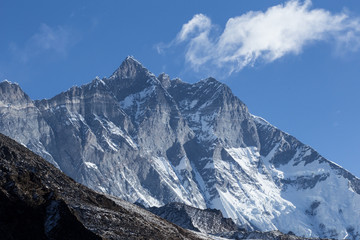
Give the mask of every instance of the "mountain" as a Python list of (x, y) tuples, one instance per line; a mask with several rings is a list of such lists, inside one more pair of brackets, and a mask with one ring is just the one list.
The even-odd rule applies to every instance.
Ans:
[(211, 208), (220, 210), (226, 218), (231, 218), (243, 228), (250, 230), (292, 232), (299, 236), (360, 239), (360, 180), (345, 169), (326, 159), (313, 149), (259, 117), (252, 115), (244, 103), (237, 98), (226, 85), (212, 78), (204, 79), (192, 85), (164, 74), (157, 77), (132, 57), (128, 57), (109, 78), (96, 78), (88, 84), (65, 91), (50, 99), (32, 101), (16, 83), (0, 82), (1, 99), (0, 104), (0, 131), (20, 142), (52, 163), (73, 179), (95, 190), (150, 207), (159, 207), (172, 202), (178, 202), (201, 209)]
[(199, 236), (195, 233), (183, 229), (160, 218), (134, 205), (119, 199), (94, 192), (86, 187), (77, 183), (43, 159), (11, 139), (0, 134), (0, 227), (1, 239), (210, 239)]
[(276, 231), (263, 232), (257, 231), (247, 231), (238, 227), (230, 218), (224, 218), (220, 210), (212, 209), (204, 209), (204, 210), (188, 206), (182, 203), (170, 203), (160, 207), (151, 207), (146, 209), (149, 211), (175, 224), (184, 228), (202, 232), (205, 233), (214, 235), (225, 238), (238, 240), (243, 239), (258, 239), (281, 240), (304, 240), (309, 239), (296, 236), (292, 233), (286, 234)]
[(149, 211), (173, 223), (184, 228), (205, 233), (214, 234), (219, 235), (220, 234), (237, 231), (241, 231), (245, 232), (244, 229), (240, 229), (230, 218), (223, 218), (221, 211), (214, 209), (207, 209), (203, 210), (186, 205), (182, 203), (170, 203), (160, 207), (151, 207), (146, 209)]
[[(197, 231), (201, 230), (204, 234), (187, 231), (167, 222), (160, 218), (132, 204), (112, 196), (107, 196), (95, 192), (82, 185), (75, 182), (53, 166), (23, 146), (0, 133), (0, 231), (2, 239), (156, 239), (223, 239), (227, 238), (234, 239), (253, 239), (254, 237), (264, 239), (303, 239), (289, 235), (285, 235), (279, 232), (247, 232), (238, 228), (232, 220), (223, 218), (220, 210), (201, 210), (179, 203), (172, 203), (160, 208), (153, 207), (149, 209), (158, 215), (164, 215), (178, 225)], [(226, 238), (212, 236), (205, 233), (213, 233)]]

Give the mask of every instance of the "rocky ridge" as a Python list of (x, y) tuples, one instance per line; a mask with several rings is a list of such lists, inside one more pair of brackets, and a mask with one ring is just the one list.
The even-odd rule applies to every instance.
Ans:
[(188, 206), (181, 203), (170, 203), (158, 208), (159, 207), (151, 207), (146, 209), (149, 211), (175, 224), (184, 228), (224, 238), (237, 240), (244, 239), (257, 239), (280, 240), (315, 240), (315, 238), (306, 238), (297, 236), (290, 232), (286, 234), (276, 231), (263, 232), (259, 231), (247, 231), (238, 226), (229, 218), (224, 218), (220, 210), (212, 209), (206, 209), (204, 210)]
[(207, 209), (203, 210), (196, 208), (180, 203), (170, 203), (158, 208), (154, 207), (147, 208), (147, 210), (159, 216), (184, 228), (192, 230), (216, 235), (220, 235), (223, 233), (238, 231), (245, 231), (244, 229), (240, 229), (230, 218), (224, 218), (220, 210), (212, 209)]
[(79, 87), (74, 87), (48, 100), (32, 101), (18, 85), (7, 82), (0, 83), (1, 96), (0, 103), (0, 131), (20, 142), (45, 158), (77, 181), (95, 190), (123, 198), (128, 201), (141, 203), (147, 207), (154, 206), (159, 207), (172, 202), (179, 202), (201, 209), (212, 208), (220, 210), (225, 217), (232, 218), (238, 225), (249, 230), (293, 232), (298, 236), (360, 239), (360, 208), (360, 180), (349, 172), (323, 157), (313, 149), (273, 126), (262, 118), (251, 115), (244, 103), (234, 96), (228, 87), (212, 78), (205, 79), (193, 84), (186, 83), (178, 79), (171, 80), (165, 73), (157, 77), (129, 56), (109, 78), (95, 79), (90, 83)]
[(212, 239), (208, 235), (200, 236), (193, 232), (187, 231), (156, 216), (132, 204), (116, 198), (97, 193), (78, 183), (66, 176), (59, 170), (40, 157), (14, 141), (0, 133), (0, 231), (2, 239)]

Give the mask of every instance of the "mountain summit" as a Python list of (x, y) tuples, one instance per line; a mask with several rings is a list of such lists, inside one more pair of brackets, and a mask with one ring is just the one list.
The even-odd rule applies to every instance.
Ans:
[(110, 79), (136, 79), (137, 76), (143, 74), (145, 75), (150, 72), (145, 68), (142, 65), (142, 64), (133, 57), (132, 56), (128, 56), (122, 63), (118, 69), (111, 75)]
[(251, 114), (245, 104), (238, 99), (226, 85), (210, 78), (191, 84), (176, 79), (172, 80), (165, 74), (156, 77), (132, 57), (128, 57), (110, 78), (97, 79), (86, 85), (72, 88), (50, 99), (32, 102), (33, 106), (18, 108), (11, 104), (0, 101), (0, 131), (22, 143), (54, 164), (69, 176), (95, 190), (120, 197), (131, 202), (136, 202), (148, 207), (154, 206), (159, 207), (172, 202), (178, 202), (202, 209), (211, 208), (220, 210), (225, 217), (230, 217), (243, 228), (262, 231), (279, 230), (286, 233), (290, 231), (300, 236), (360, 239), (360, 180), (336, 164), (324, 158), (313, 149), (275, 127), (263, 119)]

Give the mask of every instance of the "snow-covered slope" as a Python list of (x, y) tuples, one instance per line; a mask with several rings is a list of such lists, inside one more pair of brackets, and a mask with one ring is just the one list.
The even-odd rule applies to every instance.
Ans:
[(165, 74), (156, 77), (132, 57), (128, 57), (110, 77), (102, 79), (97, 78), (87, 85), (72, 88), (48, 100), (33, 101), (24, 94), (18, 85), (2, 82), (0, 86), (3, 96), (0, 100), (0, 131), (14, 138), (55, 164), (68, 175), (93, 189), (148, 206), (160, 206), (172, 202), (181, 202), (197, 208), (215, 208), (221, 210), (225, 217), (230, 217), (241, 226), (248, 229), (267, 231), (277, 229), (286, 233), (291, 231), (300, 236), (346, 238), (360, 239), (360, 180), (341, 167), (325, 159), (314, 150), (260, 118), (250, 114), (245, 104), (236, 97), (227, 86), (211, 78), (190, 84), (177, 79), (172, 80)]

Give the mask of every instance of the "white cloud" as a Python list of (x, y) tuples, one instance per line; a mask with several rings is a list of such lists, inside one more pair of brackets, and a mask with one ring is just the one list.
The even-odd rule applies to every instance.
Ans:
[(222, 33), (217, 34), (213, 31), (215, 27), (211, 22), (210, 18), (202, 14), (197, 14), (187, 23), (183, 25), (175, 40), (167, 47), (186, 42), (186, 50), (185, 59), (195, 71), (203, 67), (210, 68), (225, 69), (230, 74), (235, 71), (239, 71), (246, 66), (251, 66), (257, 62), (263, 62), (268, 63), (280, 58), (287, 54), (299, 54), (303, 50), (304, 46), (316, 41), (335, 41), (337, 46), (353, 50), (357, 50), (360, 46), (360, 24), (359, 19), (352, 18), (344, 13), (333, 14), (323, 9), (311, 9), (311, 1), (304, 1), (293, 0), (286, 3), (271, 7), (264, 12), (251, 12), (229, 19)]
[(209, 18), (202, 14), (196, 14), (189, 22), (183, 25), (181, 30), (177, 36), (176, 41), (180, 42), (184, 41), (189, 38), (191, 34), (199, 34), (208, 33), (212, 26), (211, 21)]
[[(196, 14), (190, 21), (183, 25), (181, 30), (177, 35), (175, 39), (168, 44), (163, 43), (159, 43), (154, 46), (158, 54), (164, 54), (166, 49), (167, 49), (173, 46), (181, 43), (190, 39), (194, 39), (193, 40), (194, 43), (199, 42), (204, 42), (208, 40), (208, 35), (213, 26), (212, 25), (211, 21), (209, 18), (202, 14)], [(191, 46), (192, 44), (195, 48), (198, 47), (194, 44), (190, 43)], [(189, 56), (189, 58), (195, 57), (193, 56)], [(193, 59), (194, 62), (197, 59)]]
[(75, 44), (78, 40), (77, 36), (74, 32), (67, 28), (62, 26), (58, 26), (53, 28), (45, 24), (41, 24), (40, 29), (25, 42), (23, 47), (19, 47), (16, 43), (11, 43), (10, 47), (13, 52), (15, 56), (19, 60), (23, 62), (27, 62), (31, 58), (39, 55), (46, 52), (52, 52), (62, 56), (66, 56), (70, 47)]

